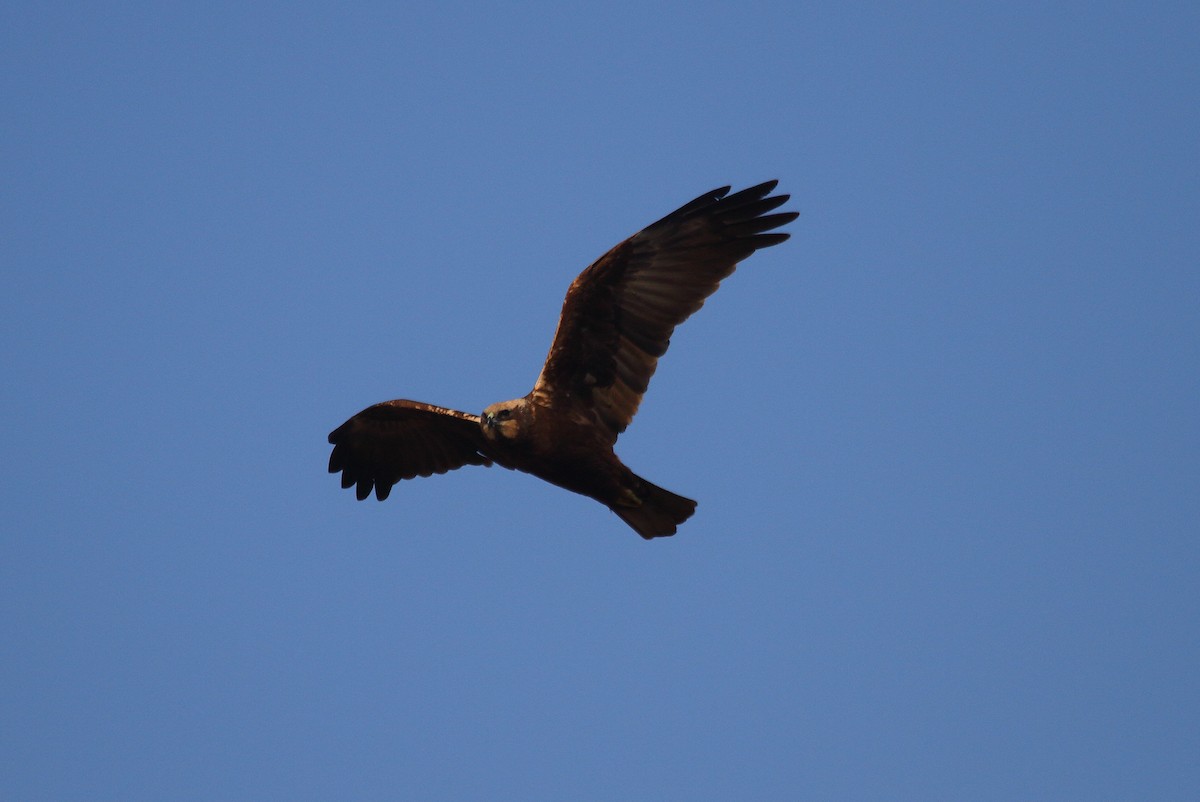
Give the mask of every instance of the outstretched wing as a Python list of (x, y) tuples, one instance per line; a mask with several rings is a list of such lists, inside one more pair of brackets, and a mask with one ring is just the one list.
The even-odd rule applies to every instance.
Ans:
[(363, 501), (373, 490), (380, 501), (387, 498), (393, 485), (402, 480), (448, 472), (468, 464), (490, 466), (493, 460), (485, 453), (486, 443), (477, 416), (428, 404), (405, 400), (394, 400), (374, 405), (353, 416), (329, 435), (329, 442), (334, 446), (329, 463), (329, 473), (342, 472), (341, 484), (344, 489), (355, 485), (357, 498)]
[(767, 214), (789, 200), (789, 194), (770, 196), (778, 182), (770, 181), (728, 196), (729, 186), (704, 194), (614, 247), (584, 271), (569, 288), (549, 355), (531, 395), (548, 404), (579, 402), (590, 404), (615, 439), (630, 423), (675, 327), (696, 312), (740, 262), (758, 249), (781, 243), (790, 236), (785, 233), (766, 233), (796, 219), (798, 212)]

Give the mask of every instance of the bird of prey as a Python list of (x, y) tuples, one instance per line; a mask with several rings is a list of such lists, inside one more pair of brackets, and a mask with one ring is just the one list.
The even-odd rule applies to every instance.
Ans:
[(480, 416), (410, 400), (394, 400), (376, 404), (356, 414), (330, 434), (329, 473), (341, 472), (342, 488), (354, 487), (360, 501), (373, 491), (382, 502), (400, 480), (443, 473), (468, 465), (499, 465), (524, 472), (603, 503), (645, 539), (669, 536), (695, 511), (696, 502), (663, 489), (634, 474), (613, 452), (614, 443), (632, 420), (675, 328), (697, 310), (739, 263), (758, 249), (783, 243), (790, 235), (773, 231), (797, 218), (798, 212), (770, 213), (789, 200), (789, 194), (771, 195), (778, 181), (769, 181), (729, 195), (728, 185), (704, 194), (615, 246), (580, 274), (569, 287), (547, 359), (533, 388), (525, 397), (489, 405)]

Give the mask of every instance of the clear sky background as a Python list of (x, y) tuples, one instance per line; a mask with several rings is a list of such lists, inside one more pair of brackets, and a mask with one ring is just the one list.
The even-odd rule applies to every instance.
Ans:
[[(1200, 788), (1200, 18), (1196, 3), (183, 4), (13, 3), (0, 12), (3, 420), (0, 681), (0, 799), (1196, 799)], [(705, 190), (775, 178), (793, 195), (793, 239), (749, 259), (700, 313), (681, 328), (618, 452), (640, 474), (701, 504), (676, 538), (645, 543), (601, 505), (499, 467), (401, 484), (386, 503), (358, 502), (326, 472), (328, 432), (367, 404), (400, 396), (470, 410), (526, 393), (540, 369), (569, 281), (610, 246)]]

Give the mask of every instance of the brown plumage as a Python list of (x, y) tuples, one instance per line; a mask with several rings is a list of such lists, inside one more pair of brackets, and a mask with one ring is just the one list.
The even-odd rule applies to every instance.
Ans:
[(525, 472), (604, 503), (645, 539), (670, 535), (693, 513), (697, 503), (651, 484), (622, 465), (612, 447), (633, 418), (675, 328), (697, 310), (741, 261), (758, 249), (785, 241), (788, 233), (767, 233), (797, 218), (797, 212), (770, 213), (788, 200), (789, 195), (770, 195), (778, 182), (770, 181), (730, 195), (729, 186), (706, 193), (614, 247), (579, 275), (569, 288), (547, 360), (533, 389), (526, 397), (491, 405), (479, 416), (413, 401), (396, 400), (374, 405), (355, 415), (331, 433), (330, 473), (342, 472), (342, 487), (354, 486), (360, 501), (373, 491), (383, 501), (397, 482), (472, 465), (500, 465)]

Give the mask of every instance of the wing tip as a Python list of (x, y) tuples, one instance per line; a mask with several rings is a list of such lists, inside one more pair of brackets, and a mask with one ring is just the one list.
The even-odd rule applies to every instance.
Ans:
[(718, 205), (725, 209), (733, 209), (749, 203), (766, 202), (770, 204), (764, 211), (775, 208), (787, 202), (792, 197), (788, 193), (766, 198), (778, 187), (779, 179), (771, 179), (730, 194), (733, 185), (725, 185), (700, 195), (646, 228), (651, 228), (667, 222), (671, 222), (705, 212)]

